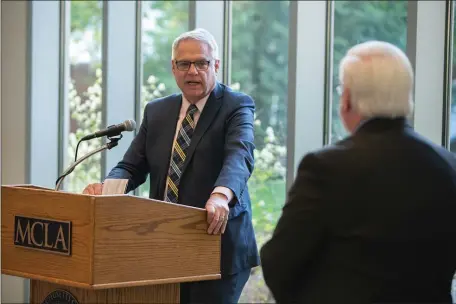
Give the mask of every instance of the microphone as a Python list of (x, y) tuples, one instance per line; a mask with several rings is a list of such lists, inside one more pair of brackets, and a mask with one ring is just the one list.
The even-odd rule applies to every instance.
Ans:
[(123, 123), (115, 125), (110, 126), (106, 128), (85, 136), (79, 141), (83, 141), (92, 139), (105, 136), (112, 137), (112, 136), (116, 136), (125, 131), (129, 131), (127, 132), (134, 131), (136, 128), (136, 122), (133, 120), (125, 120)]

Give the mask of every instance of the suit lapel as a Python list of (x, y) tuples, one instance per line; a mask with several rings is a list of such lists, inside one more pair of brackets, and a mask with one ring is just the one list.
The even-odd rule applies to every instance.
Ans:
[(221, 107), (223, 94), (223, 89), (219, 83), (217, 83), (214, 89), (211, 93), (203, 110), (197, 124), (192, 138), (191, 143), (187, 152), (185, 161), (182, 169), (183, 175), (185, 172), (185, 170), (191, 160), (197, 146), (202, 137), (205, 133), (215, 117)]
[(169, 101), (169, 107), (167, 112), (162, 114), (164, 119), (162, 122), (162, 126), (158, 126), (161, 130), (161, 137), (160, 135), (161, 140), (157, 143), (157, 147), (163, 147), (156, 150), (157, 153), (156, 158), (160, 163), (160, 170), (159, 174), (160, 178), (158, 191), (159, 199), (163, 199), (164, 195), (165, 184), (169, 168), (171, 158), (172, 148), (174, 138), (176, 130), (176, 127), (179, 117), (180, 110), (182, 102), (182, 95), (177, 95), (172, 97)]

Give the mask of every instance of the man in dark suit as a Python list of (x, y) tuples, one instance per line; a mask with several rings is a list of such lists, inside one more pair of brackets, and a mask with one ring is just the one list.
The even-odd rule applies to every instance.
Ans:
[[(254, 134), (253, 127), (255, 106), (253, 100), (247, 95), (233, 91), (216, 80), (216, 74), (220, 65), (217, 44), (210, 33), (202, 28), (182, 34), (175, 40), (172, 50), (172, 70), (182, 94), (176, 94), (155, 100), (146, 106), (143, 120), (138, 133), (132, 142), (123, 159), (112, 170), (106, 178), (128, 179), (127, 193), (144, 183), (150, 173), (150, 198), (203, 208), (208, 212), (208, 233), (213, 234), (222, 233), (221, 280), (207, 281), (181, 284), (181, 303), (236, 303), (249, 277), (251, 268), (259, 264), (259, 257), (251, 219), (251, 205), (247, 183), (254, 166)], [(101, 194), (103, 184), (91, 184), (83, 192), (90, 194)]]
[(407, 118), (412, 112), (413, 73), (410, 63), (403, 52), (391, 44), (373, 41), (354, 46), (342, 61), (340, 67), (341, 96), (340, 101), (340, 117), (351, 136), (332, 145), (306, 155), (300, 163), (296, 178), (272, 237), (261, 250), (262, 267), (266, 283), (279, 303), (355, 303), (415, 302), (438, 303), (451, 301), (450, 288), (453, 275), (456, 269), (456, 158), (452, 153), (418, 135), (407, 122)]

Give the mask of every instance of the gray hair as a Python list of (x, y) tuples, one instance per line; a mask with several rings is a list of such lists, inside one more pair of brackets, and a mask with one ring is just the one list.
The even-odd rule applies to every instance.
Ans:
[(201, 28), (197, 28), (197, 29), (183, 33), (175, 39), (172, 45), (172, 59), (175, 60), (175, 53), (181, 41), (192, 39), (205, 43), (210, 49), (212, 54), (212, 57), (217, 60), (219, 59), (219, 55), (218, 46), (213, 36), (210, 32), (206, 30)]
[(411, 114), (413, 110), (413, 88), (414, 79), (413, 70), (410, 61), (402, 50), (395, 46), (389, 43), (380, 41), (369, 41), (352, 47), (341, 61), (339, 68), (339, 76), (342, 86), (350, 90), (353, 106), (359, 114), (365, 117), (372, 117), (376, 116), (385, 117), (405, 117)]

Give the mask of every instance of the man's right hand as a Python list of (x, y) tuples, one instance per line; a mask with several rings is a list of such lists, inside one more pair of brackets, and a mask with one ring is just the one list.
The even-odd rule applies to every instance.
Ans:
[(101, 183), (92, 183), (94, 184), (90, 184), (83, 190), (83, 194), (96, 195), (101, 195), (102, 193), (103, 188), (103, 184)]

